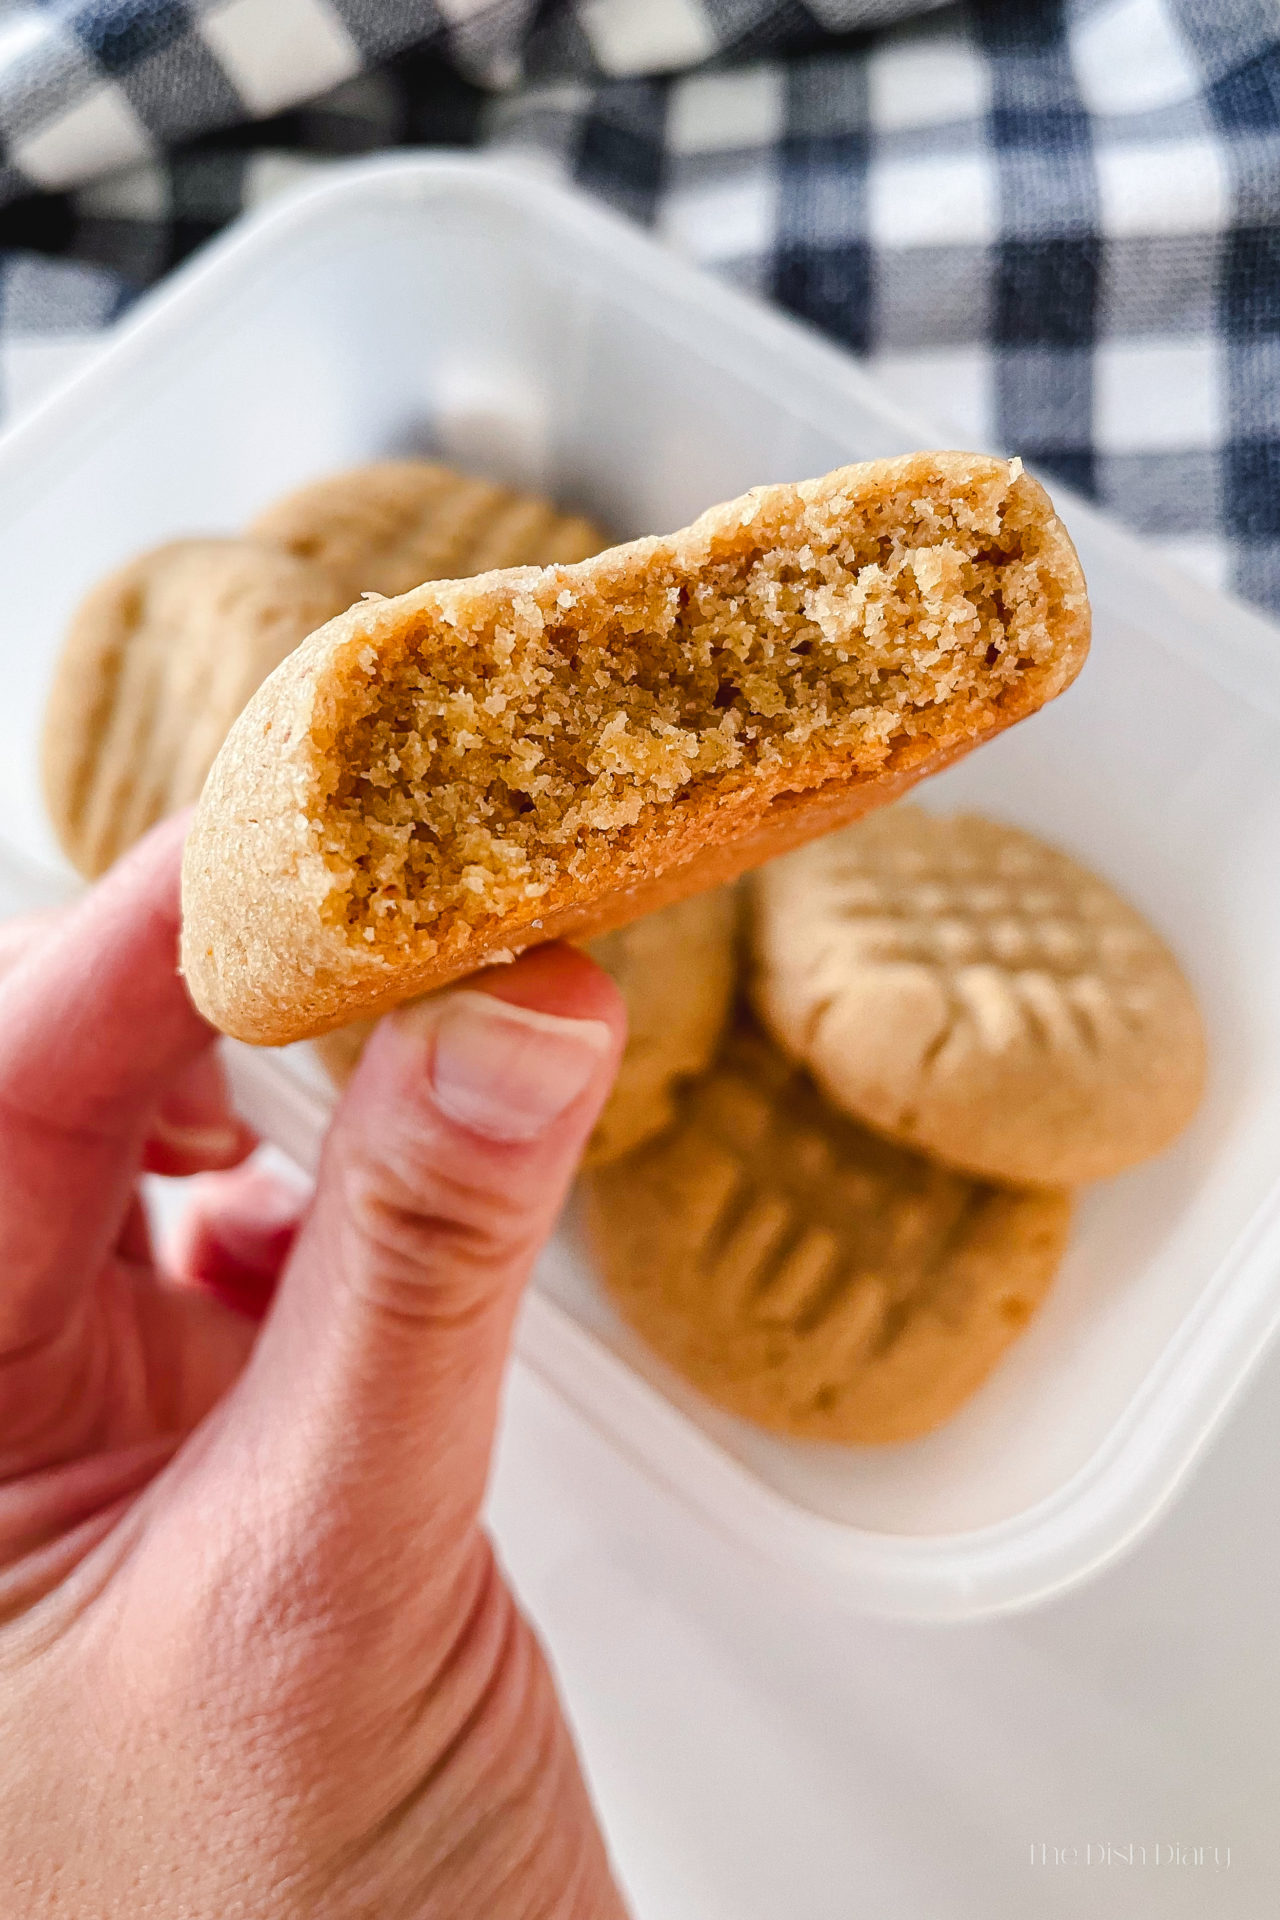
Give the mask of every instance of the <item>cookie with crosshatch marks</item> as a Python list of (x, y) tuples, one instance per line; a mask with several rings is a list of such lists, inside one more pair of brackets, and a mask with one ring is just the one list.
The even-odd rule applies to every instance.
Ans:
[(1201, 1096), (1206, 1045), (1195, 997), (1174, 956), (1144, 918), (1097, 876), (1061, 851), (1025, 832), (976, 815), (937, 816), (904, 805), (879, 814), (775, 863), (756, 876), (754, 1002), (777, 1041), (806, 1064), (828, 1096), (856, 1118), (951, 1165), (992, 1179), (1070, 1186), (1108, 1177), (1162, 1150), (1188, 1122)]
[(503, 567), (581, 562), (610, 544), (607, 535), (586, 517), (562, 512), (545, 498), (487, 482), (431, 461), (385, 460), (326, 476), (271, 504), (251, 526), (252, 536), (323, 569), (332, 577), (340, 606), (352, 605), (365, 592), (397, 596), (428, 580), (460, 578)]
[(330, 619), (343, 605), (327, 575), (289, 554), (239, 538), (178, 540), (142, 554), (94, 586), (73, 617), (54, 677), (45, 722), (42, 771), (48, 809), (63, 850), (81, 874), (94, 878), (159, 819), (196, 800), (226, 733), (251, 695), (307, 634)]
[(916, 1438), (943, 1423), (977, 1389), (1030, 1318), (1049, 1286), (1067, 1243), (1071, 1202), (1062, 1191), (1005, 1189), (950, 1171), (861, 1127), (821, 1098), (812, 1080), (745, 1020), (736, 1028), (714, 1069), (687, 1089), (675, 1128), (628, 1157), (588, 1177), (586, 1221), (608, 1290), (636, 1331), (685, 1378), (727, 1409), (785, 1435), (847, 1443), (892, 1443)]

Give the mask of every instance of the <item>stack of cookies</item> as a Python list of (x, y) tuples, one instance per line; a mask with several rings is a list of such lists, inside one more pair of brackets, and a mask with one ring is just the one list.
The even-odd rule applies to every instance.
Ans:
[[(255, 690), (307, 635), (360, 598), (395, 596), (426, 580), (462, 578), (502, 567), (572, 563), (608, 546), (607, 535), (589, 519), (561, 511), (544, 498), (497, 486), (431, 462), (394, 459), (329, 475), (267, 507), (243, 537), (186, 538), (143, 553), (94, 587), (74, 616), (58, 663), (46, 717), (43, 764), (47, 805), (63, 850), (85, 878), (95, 878), (162, 817), (196, 800), (228, 731)], [(593, 1149), (614, 1158), (674, 1119), (673, 1090), (680, 1076), (704, 1069), (715, 1047), (733, 982), (732, 898), (726, 893), (702, 896), (600, 939), (597, 957), (617, 976), (629, 1001), (632, 1037), (616, 1091), (599, 1125)], [(315, 1045), (335, 1084), (347, 1080), (375, 1023), (361, 1019), (323, 1036)], [(662, 961), (673, 939), (693, 963), (689, 978), (664, 979)]]
[(49, 812), (67, 857), (85, 877), (95, 878), (157, 820), (198, 798), (225, 736), (256, 689), (305, 637), (362, 597), (396, 596), (426, 580), (462, 577), (494, 568), (581, 561), (609, 544), (599, 527), (546, 501), (420, 460), (389, 460), (333, 474), (271, 505), (242, 537), (183, 539), (146, 552), (95, 586), (75, 615), (59, 662), (46, 718), (42, 769)]
[[(72, 620), (56, 672), (45, 723), (43, 764), (47, 806), (65, 853), (85, 878), (96, 878), (158, 819), (197, 799), (226, 734), (255, 690), (307, 635), (360, 598), (395, 596), (426, 580), (462, 578), (502, 567), (572, 563), (608, 546), (607, 535), (589, 519), (561, 511), (545, 499), (488, 483), (432, 462), (395, 459), (328, 475), (266, 508), (243, 537), (189, 538), (147, 551), (93, 587)], [(708, 1021), (703, 969), (720, 982), (717, 998), (727, 996), (732, 978), (729, 897), (712, 895), (601, 939), (600, 957), (622, 980), (631, 1004), (633, 1039), (614, 1099), (600, 1124), (597, 1139), (615, 1156), (669, 1121), (674, 1079), (705, 1066), (720, 1033), (720, 1016)], [(346, 1082), (375, 1023), (357, 1020), (323, 1037), (316, 1046), (335, 1083)], [(700, 960), (693, 987), (661, 981), (661, 953), (673, 937)]]
[[(661, 1098), (660, 1031), (641, 1018), (645, 1094), (599, 1138), (587, 1186), (588, 1224), (604, 1279), (626, 1318), (669, 1363), (720, 1405), (785, 1435), (849, 1443), (909, 1441), (944, 1422), (981, 1383), (1043, 1299), (1067, 1245), (1073, 1187), (1112, 1176), (1165, 1148), (1191, 1117), (1203, 1086), (1206, 1047), (1195, 999), (1172, 954), (1143, 918), (1097, 876), (1031, 835), (977, 816), (941, 817), (898, 805), (765, 866), (747, 884), (736, 969), (723, 900), (697, 901), (699, 940), (669, 912), (626, 932), (633, 947), (643, 939), (654, 980), (681, 979), (683, 997), (702, 996), (702, 1031), (722, 1034), (701, 1073), (673, 1043)], [(644, 1003), (624, 973), (628, 1004)]]
[[(1070, 1190), (1160, 1151), (1192, 1113), (1204, 1073), (1204, 1045), (1194, 1000), (1174, 960), (1142, 918), (1070, 858), (1009, 827), (895, 807), (844, 827), (1062, 692), (1088, 651), (1088, 601), (1072, 546), (1041, 487), (1014, 460), (925, 452), (748, 493), (676, 533), (611, 549), (589, 521), (425, 461), (387, 461), (322, 480), (267, 509), (242, 537), (180, 541), (145, 554), (95, 588), (75, 618), (54, 685), (44, 744), (48, 805), (69, 858), (93, 877), (162, 815), (202, 795), (184, 866), (183, 963), (195, 1002), (223, 1030), (262, 1044), (317, 1037), (335, 1077), (346, 1076), (377, 1013), (549, 937), (581, 938), (620, 982), (632, 1020), (626, 1060), (588, 1152), (589, 1211), (603, 1275), (625, 1315), (668, 1361), (724, 1406), (788, 1434), (845, 1442), (904, 1441), (937, 1426), (977, 1387), (1045, 1295), (1067, 1240)], [(705, 891), (794, 846), (737, 890)]]

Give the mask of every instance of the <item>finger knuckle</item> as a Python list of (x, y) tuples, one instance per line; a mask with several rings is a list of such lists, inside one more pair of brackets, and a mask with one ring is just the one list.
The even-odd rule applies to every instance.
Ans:
[(530, 1249), (532, 1234), (526, 1211), (516, 1199), (462, 1168), (406, 1166), (387, 1155), (351, 1167), (347, 1183), (346, 1210), (357, 1244), (356, 1278), (375, 1283), (379, 1298), (406, 1306), (420, 1316), (430, 1306), (438, 1313), (465, 1306), (495, 1273), (521, 1258)]

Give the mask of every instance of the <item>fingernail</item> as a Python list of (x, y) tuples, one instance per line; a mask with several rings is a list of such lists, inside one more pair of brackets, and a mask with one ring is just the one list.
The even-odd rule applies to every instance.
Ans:
[(189, 1063), (165, 1096), (151, 1125), (151, 1139), (178, 1157), (211, 1165), (241, 1158), (251, 1137), (232, 1112), (223, 1068), (215, 1050), (208, 1049)]
[(514, 1142), (531, 1140), (541, 1133), (584, 1092), (611, 1046), (610, 1029), (602, 1022), (561, 1017), (522, 1007), (485, 993), (462, 990), (396, 1016), (419, 1027), (427, 1019), (436, 1034), (431, 1079), (437, 1105), (449, 1118), (493, 1140)]

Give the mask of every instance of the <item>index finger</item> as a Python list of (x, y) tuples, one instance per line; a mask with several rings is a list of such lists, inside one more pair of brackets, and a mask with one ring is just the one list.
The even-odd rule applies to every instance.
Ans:
[(42, 1339), (60, 1327), (77, 1294), (108, 1254), (127, 1206), (150, 1116), (172, 1077), (213, 1042), (214, 1033), (193, 1009), (177, 970), (180, 854), (187, 820), (184, 815), (157, 828), (76, 906), (45, 932), (0, 982), (0, 1161), (6, 1172), (0, 1203), (0, 1356)]

